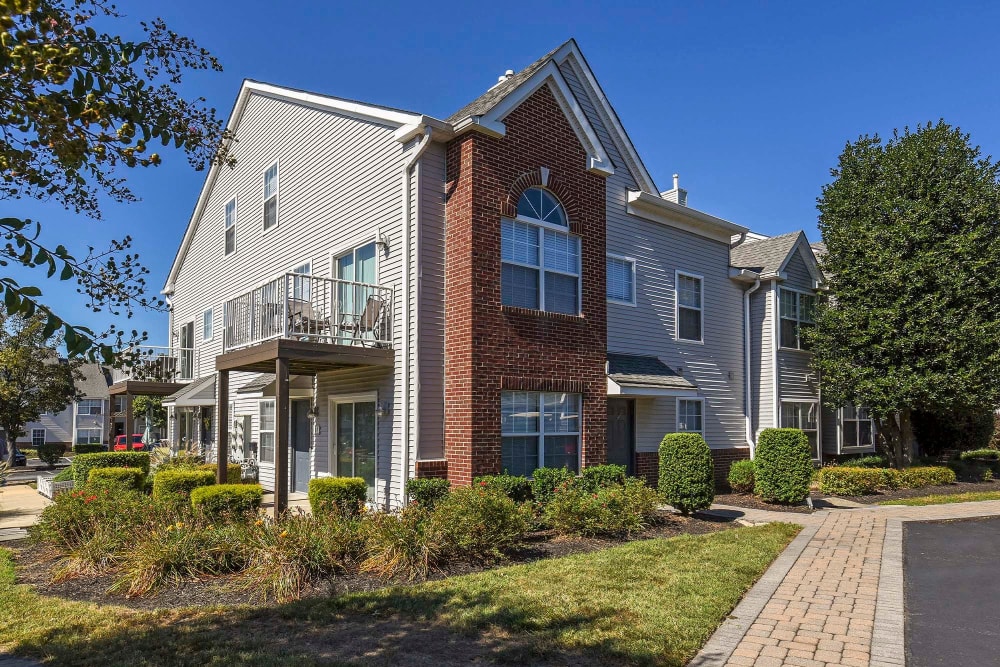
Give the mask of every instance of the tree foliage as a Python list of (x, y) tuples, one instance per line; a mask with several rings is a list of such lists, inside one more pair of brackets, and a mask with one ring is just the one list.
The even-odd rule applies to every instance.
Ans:
[[(122, 176), (124, 168), (157, 167), (163, 158), (153, 148), (161, 146), (182, 150), (197, 170), (212, 162), (230, 162), (225, 150), (227, 136), (219, 120), (202, 98), (187, 100), (176, 91), (184, 73), (195, 70), (222, 70), (216, 59), (190, 39), (169, 30), (161, 19), (139, 23), (146, 39), (135, 41), (98, 31), (94, 26), (123, 18), (106, 0), (0, 0), (0, 201), (27, 198), (50, 201), (80, 215), (100, 219), (102, 196), (121, 203), (137, 200)], [(147, 270), (130, 250), (131, 237), (111, 241), (106, 248), (90, 247), (86, 257), (73, 257), (62, 243), (43, 234), (40, 221), (4, 216), (0, 220), (0, 266), (19, 265), (44, 271), (48, 277), (73, 282), (91, 310), (129, 318), (137, 308), (161, 307), (159, 300), (145, 294)], [(9, 277), (0, 277), (0, 288), (7, 311), (29, 317), (41, 313), (47, 335), (61, 329), (70, 356), (85, 354), (111, 364), (116, 349), (146, 337), (135, 331), (127, 333), (113, 324), (103, 333), (73, 324), (44, 305), (39, 287), (19, 284)]]
[(162, 396), (157, 396), (138, 395), (133, 398), (132, 406), (134, 418), (149, 418), (149, 425), (157, 428), (161, 428), (166, 427), (167, 411), (162, 404)]
[(62, 339), (57, 335), (46, 335), (43, 318), (36, 316), (29, 318), (8, 314), (0, 308), (0, 426), (6, 435), (8, 463), (13, 459), (13, 443), (24, 434), (24, 428), (27, 423), (38, 420), (44, 412), (60, 412), (79, 397), (74, 381), (81, 379), (80, 360), (60, 360), (58, 349)]
[(877, 136), (864, 136), (845, 148), (818, 202), (819, 224), (828, 253), (820, 260), (828, 277), (829, 297), (820, 305), (811, 341), (823, 383), (823, 396), (832, 406), (848, 402), (869, 407), (878, 421), (880, 440), (896, 465), (905, 465), (913, 456), (912, 411), (945, 413), (991, 408), (1000, 403), (1000, 228), (1000, 166), (970, 143), (970, 136), (942, 122), (896, 133), (885, 143)]

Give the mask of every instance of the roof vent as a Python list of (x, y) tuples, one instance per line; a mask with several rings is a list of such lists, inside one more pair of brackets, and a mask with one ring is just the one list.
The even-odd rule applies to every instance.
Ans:
[(679, 174), (674, 173), (673, 176), (673, 189), (661, 193), (662, 198), (672, 202), (683, 206), (687, 206), (687, 190), (679, 188)]
[(511, 77), (515, 74), (514, 70), (508, 68), (505, 73), (498, 78), (498, 83), (502, 83)]

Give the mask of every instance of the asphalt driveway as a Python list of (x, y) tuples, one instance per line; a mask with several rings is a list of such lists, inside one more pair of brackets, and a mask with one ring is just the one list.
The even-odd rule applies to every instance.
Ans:
[(938, 522), (905, 522), (903, 545), (904, 559), (907, 667), (956, 666), (972, 667), (1000, 665), (1000, 517)]

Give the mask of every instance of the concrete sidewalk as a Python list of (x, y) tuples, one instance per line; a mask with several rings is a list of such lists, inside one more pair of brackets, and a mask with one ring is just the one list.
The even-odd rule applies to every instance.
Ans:
[(27, 485), (8, 485), (0, 488), (0, 530), (17, 529), (24, 529), (36, 523), (43, 509), (52, 502)]

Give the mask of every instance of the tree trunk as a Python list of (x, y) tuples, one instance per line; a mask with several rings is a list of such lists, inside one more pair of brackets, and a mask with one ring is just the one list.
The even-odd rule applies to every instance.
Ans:
[[(894, 413), (878, 420), (878, 434), (883, 453), (893, 467), (899, 469), (905, 466), (904, 453), (904, 439), (903, 430), (899, 413)], [(906, 423), (909, 430), (909, 411), (907, 411)]]
[(905, 466), (913, 465), (915, 458), (915, 440), (912, 425), (912, 411), (909, 409), (904, 409), (899, 413), (901, 458), (905, 459)]

